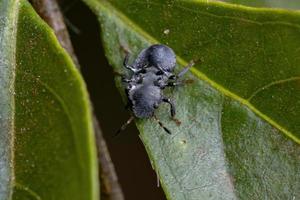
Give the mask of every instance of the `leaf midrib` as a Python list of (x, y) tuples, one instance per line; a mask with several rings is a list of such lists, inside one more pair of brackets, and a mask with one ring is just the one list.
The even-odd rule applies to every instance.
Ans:
[[(248, 108), (260, 117), (273, 126), (296, 143), (300, 144), (300, 138), (298, 138), (285, 128), (280, 125), (268, 116), (264, 114), (259, 110), (254, 107), (249, 101), (241, 97), (222, 86), (211, 79), (205, 74), (197, 69), (193, 67), (190, 71), (200, 79), (206, 82), (214, 88), (223, 94), (237, 101)], [(136, 24), (130, 19), (121, 12), (115, 7), (108, 2), (98, 1), (93, 0), (93, 1), (84, 0), (91, 8), (95, 13), (99, 12), (96, 7), (100, 7), (105, 10), (112, 15), (114, 15), (124, 23), (131, 27), (133, 31), (137, 32), (141, 35), (147, 40), (154, 44), (160, 42), (150, 35)], [(177, 59), (178, 63), (182, 66), (187, 66), (188, 62), (184, 60), (184, 59), (177, 55)], [(293, 24), (281, 22), (275, 22), (278, 23), (282, 23), (286, 25), (295, 27), (300, 28), (300, 27)], [(261, 24), (270, 23), (276, 23), (274, 22), (258, 22), (251, 20), (248, 21)], [(250, 10), (258, 10), (258, 8), (247, 8)], [(200, 2), (195, 1), (196, 4)], [(283, 11), (279, 9), (275, 10)], [(236, 19), (235, 17), (231, 19)], [(232, 7), (234, 6), (229, 6)], [(210, 14), (212, 13), (207, 13)]]

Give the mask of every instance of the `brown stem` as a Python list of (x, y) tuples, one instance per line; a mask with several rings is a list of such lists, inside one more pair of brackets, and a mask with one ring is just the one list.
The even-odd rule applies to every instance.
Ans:
[(61, 45), (70, 55), (73, 61), (78, 68), (79, 68), (79, 64), (72, 45), (70, 39), (66, 26), (64, 22), (63, 16), (60, 10), (58, 3), (54, 0), (31, 0), (33, 6), (37, 12), (44, 21), (48, 23), (49, 26), (53, 29), (55, 34)]
[[(101, 200), (124, 200), (124, 198), (123, 193), (119, 184), (115, 169), (108, 151), (107, 145), (100, 130), (100, 129), (95, 128), (95, 130), (97, 145), (98, 161), (100, 166), (100, 170), (101, 192)], [(94, 116), (94, 125), (95, 127), (99, 126), (97, 119)]]
[[(103, 136), (97, 119), (95, 113), (93, 116), (93, 122), (96, 141), (99, 167), (99, 175), (101, 187), (101, 200), (124, 200), (124, 196), (117, 177), (114, 166), (111, 159), (107, 146), (106, 142)], [(79, 69), (79, 65), (78, 60), (75, 54), (63, 17), (58, 4), (56, 0), (31, 0), (33, 6), (38, 13), (48, 24), (54, 31), (59, 41), (62, 46), (69, 54), (78, 68)]]

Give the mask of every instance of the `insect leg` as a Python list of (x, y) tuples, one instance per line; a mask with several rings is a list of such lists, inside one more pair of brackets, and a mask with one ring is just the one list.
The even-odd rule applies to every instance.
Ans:
[(124, 76), (122, 76), (121, 79), (123, 83), (129, 83), (133, 81), (129, 79)]
[(125, 57), (123, 61), (123, 66), (128, 69), (133, 71), (132, 68), (128, 63), (129, 57), (130, 55), (127, 51)]
[(157, 123), (158, 121), (158, 123), (160, 126), (161, 127), (169, 134), (171, 134), (171, 131), (165, 127), (161, 121), (155, 116), (157, 115), (153, 115), (154, 118)]
[(124, 59), (123, 64), (123, 65), (125, 68), (130, 70), (135, 73), (139, 72), (143, 69), (138, 69), (128, 64), (129, 56), (130, 54), (127, 52)]
[(194, 83), (194, 80), (190, 79), (186, 79), (188, 80), (184, 80), (180, 81), (178, 80), (175, 82), (168, 82), (166, 86), (169, 87), (171, 87), (182, 86), (186, 84), (190, 84)]
[(133, 121), (134, 117), (135, 116), (131, 116), (121, 127), (115, 134), (114, 137), (115, 137), (120, 134), (120, 132), (124, 131), (129, 124)]
[(155, 67), (163, 73), (163, 74), (168, 75), (168, 74), (161, 66), (157, 65)]
[(191, 67), (195, 64), (193, 60), (191, 60), (187, 66), (181, 71), (180, 71), (176, 77), (179, 78), (183, 76)]
[(174, 87), (179, 86), (184, 84), (180, 81), (176, 81), (178, 82), (168, 82), (167, 86), (170, 87)]
[(187, 66), (176, 75), (172, 75), (169, 77), (169, 81), (167, 85), (165, 86), (172, 87), (173, 87), (185, 84), (185, 83), (189, 83), (191, 82), (190, 80), (184, 81), (177, 80), (179, 79), (186, 73), (187, 73), (190, 68), (195, 64), (193, 60), (187, 65)]
[(164, 102), (168, 103), (170, 106), (170, 108), (171, 116), (174, 117), (176, 113), (176, 111), (174, 103), (171, 99), (163, 97), (162, 101), (163, 99), (163, 103)]

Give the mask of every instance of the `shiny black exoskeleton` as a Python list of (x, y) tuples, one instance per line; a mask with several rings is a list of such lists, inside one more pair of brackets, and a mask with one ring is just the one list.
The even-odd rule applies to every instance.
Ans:
[(179, 78), (185, 74), (194, 63), (192, 62), (180, 72), (176, 76), (173, 72), (176, 65), (176, 58), (175, 54), (171, 48), (165, 45), (160, 44), (156, 44), (144, 49), (143, 49), (135, 60), (132, 65), (128, 65), (128, 60), (129, 54), (127, 54), (124, 60), (124, 67), (130, 70), (130, 77), (122, 76), (122, 80), (125, 84), (125, 90), (128, 100), (128, 107), (134, 114), (121, 128), (118, 133), (126, 128), (127, 125), (132, 121), (134, 117), (141, 118), (148, 118), (153, 117), (166, 132), (172, 134), (157, 118), (154, 114), (155, 109), (157, 109), (162, 102), (168, 103), (170, 106), (170, 113), (173, 118), (175, 115), (175, 106), (172, 100), (164, 96), (163, 89), (181, 84)]

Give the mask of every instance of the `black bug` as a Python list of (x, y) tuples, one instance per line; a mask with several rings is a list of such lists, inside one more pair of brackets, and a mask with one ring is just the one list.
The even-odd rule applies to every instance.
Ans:
[(180, 72), (176, 76), (173, 72), (176, 65), (176, 58), (175, 54), (171, 48), (165, 45), (160, 44), (156, 44), (144, 49), (143, 49), (135, 60), (131, 66), (128, 63), (129, 54), (126, 55), (123, 63), (124, 67), (130, 70), (130, 77), (122, 76), (122, 80), (125, 85), (125, 90), (128, 101), (127, 107), (131, 110), (134, 116), (131, 116), (129, 120), (120, 128), (117, 134), (126, 128), (126, 126), (135, 118), (149, 118), (153, 117), (165, 131), (169, 134), (171, 133), (154, 114), (155, 109), (157, 109), (162, 102), (168, 103), (170, 106), (170, 112), (172, 117), (174, 117), (176, 113), (174, 104), (172, 100), (164, 96), (163, 91), (166, 87), (174, 87), (183, 83), (178, 79), (183, 76), (195, 63), (191, 62)]

